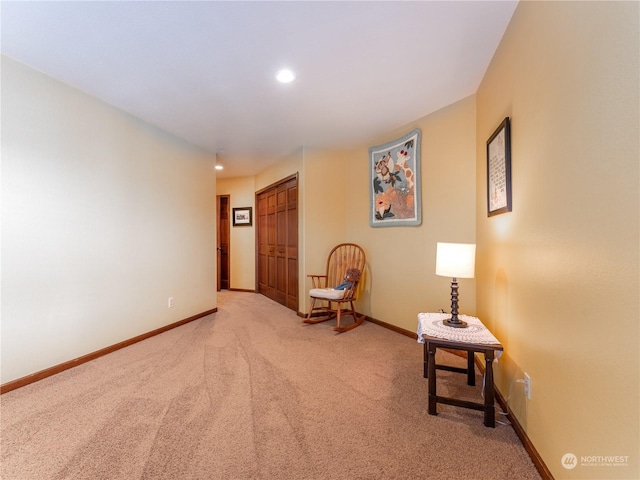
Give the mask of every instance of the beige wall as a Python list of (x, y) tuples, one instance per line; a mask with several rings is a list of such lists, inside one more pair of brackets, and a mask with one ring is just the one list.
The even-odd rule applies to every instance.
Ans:
[(304, 148), (300, 148), (300, 149), (285, 157), (280, 161), (266, 168), (255, 176), (255, 184), (256, 192), (281, 180), (297, 173), (301, 174), (303, 167)]
[[(25, 376), (216, 307), (215, 276), (215, 158), (110, 106), (7, 58), (2, 59), (2, 383)], [(168, 296), (176, 299), (174, 308), (168, 309)]]
[[(477, 300), (478, 312), (505, 346), (505, 354), (497, 367), (497, 384), (555, 478), (639, 478), (639, 298), (639, 43), (637, 2), (521, 2), (477, 93)], [(506, 115), (512, 118), (513, 212), (490, 218), (486, 215), (485, 141)], [(629, 456), (629, 463), (620, 467), (578, 465), (573, 471), (562, 467), (561, 459), (566, 452), (581, 456)], [(532, 400), (524, 399), (522, 384), (516, 382), (526, 371), (532, 378)]]
[[(435, 255), (437, 242), (452, 242), (475, 243), (476, 168), (475, 163), (475, 97), (471, 96), (395, 131), (390, 132), (346, 153), (345, 160), (348, 183), (346, 190), (346, 240), (361, 244), (367, 253), (368, 279), (363, 293), (358, 300), (358, 309), (372, 317), (413, 332), (417, 330), (417, 313), (450, 309), (450, 279), (435, 276)], [(409, 132), (415, 128), (421, 129), (422, 221), (421, 226), (373, 228), (369, 226), (369, 147), (389, 142)], [(460, 313), (475, 314), (475, 283), (473, 279), (460, 279)]]
[(253, 226), (233, 227), (231, 220), (230, 224), (230, 285), (231, 289), (255, 290), (256, 286), (255, 269), (255, 250), (256, 246), (255, 233), (256, 212), (255, 203), (255, 180), (252, 176), (217, 180), (217, 195), (230, 195), (230, 215), (234, 208), (253, 207)]
[(347, 214), (345, 204), (345, 195), (348, 182), (346, 159), (344, 152), (338, 151), (304, 148), (304, 180), (301, 190), (301, 194), (304, 199), (303, 219), (305, 219), (303, 232), (304, 246), (303, 264), (301, 266), (301, 297), (300, 310), (307, 313), (310, 304), (309, 298), (307, 293), (312, 286), (307, 274), (324, 274), (326, 270), (326, 263), (328, 254), (335, 245), (346, 241), (346, 228)]

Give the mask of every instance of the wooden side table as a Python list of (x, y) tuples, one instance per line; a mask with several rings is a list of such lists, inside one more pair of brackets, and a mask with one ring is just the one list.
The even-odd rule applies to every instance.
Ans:
[[(495, 428), (495, 411), (494, 407), (495, 395), (493, 376), (493, 362), (496, 351), (502, 351), (504, 347), (500, 344), (478, 344), (433, 337), (423, 333), (424, 345), (424, 357), (425, 367), (424, 376), (428, 378), (428, 414), (437, 415), (437, 403), (441, 403), (466, 408), (484, 411), (484, 426)], [(473, 386), (475, 383), (474, 352), (483, 353), (485, 358), (485, 394), (484, 403), (480, 403), (440, 396), (436, 392), (436, 369), (444, 370), (467, 374), (467, 384)], [(443, 365), (437, 365), (435, 361), (436, 348), (444, 348), (467, 351), (467, 369)]]

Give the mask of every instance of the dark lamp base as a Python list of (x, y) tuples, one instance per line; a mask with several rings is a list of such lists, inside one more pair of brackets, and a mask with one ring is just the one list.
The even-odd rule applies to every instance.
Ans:
[(458, 318), (458, 285), (457, 278), (453, 277), (451, 284), (451, 317), (443, 321), (443, 325), (455, 328), (465, 328), (468, 326), (466, 322), (463, 321)]
[(464, 328), (469, 327), (467, 323), (458, 319), (453, 320), (450, 318), (445, 320), (444, 319), (443, 323), (446, 327), (447, 326), (455, 328)]

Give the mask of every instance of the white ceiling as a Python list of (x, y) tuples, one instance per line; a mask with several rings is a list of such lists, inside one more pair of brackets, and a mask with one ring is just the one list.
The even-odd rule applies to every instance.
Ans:
[[(480, 82), (518, 2), (514, 1), (390, 1), (333, 1), (244, 2), (240, 1), (145, 1), (15, 2), (1, 1), (1, 52), (86, 92), (218, 155), (226, 170), (218, 176), (234, 176), (257, 173), (276, 158), (289, 154), (302, 146), (327, 148), (351, 145), (399, 127), (474, 93)], [(283, 66), (295, 70), (298, 79), (292, 84), (278, 84), (274, 73)]]

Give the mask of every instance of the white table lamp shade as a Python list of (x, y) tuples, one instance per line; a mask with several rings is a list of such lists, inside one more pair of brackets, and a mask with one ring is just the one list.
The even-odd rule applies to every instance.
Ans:
[(474, 278), (476, 244), (449, 243), (445, 243), (437, 242), (436, 269), (436, 275), (454, 278)]

